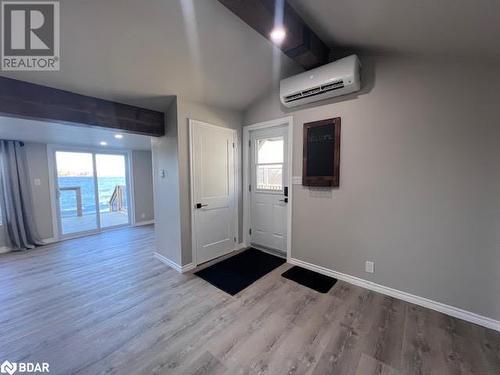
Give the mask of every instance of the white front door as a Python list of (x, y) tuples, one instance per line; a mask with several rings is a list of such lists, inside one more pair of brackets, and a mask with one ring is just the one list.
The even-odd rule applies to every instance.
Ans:
[(220, 127), (193, 120), (190, 120), (191, 166), (193, 230), (193, 245), (196, 249), (195, 262), (199, 264), (227, 254), (235, 249), (236, 245), (237, 230), (236, 221), (235, 166), (235, 149), (236, 135), (234, 130)]
[(288, 179), (287, 157), (288, 141), (288, 130), (286, 126), (281, 126), (250, 131), (250, 144), (251, 150), (250, 154), (251, 174), (251, 206), (250, 210), (251, 220), (251, 243), (256, 245), (286, 253), (287, 245), (287, 218), (288, 188), (285, 184)]

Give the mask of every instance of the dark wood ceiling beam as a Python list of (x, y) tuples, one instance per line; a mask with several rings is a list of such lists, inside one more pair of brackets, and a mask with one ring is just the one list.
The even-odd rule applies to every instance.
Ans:
[(164, 113), (88, 96), (4, 77), (0, 77), (0, 114), (8, 116), (70, 124), (113, 129), (126, 132), (151, 136), (164, 136)]
[[(329, 53), (329, 49), (287, 2), (283, 0), (283, 26), (287, 34), (285, 41), (278, 47), (288, 56), (294, 60), (306, 70), (328, 63)], [(270, 34), (275, 25), (276, 0), (217, 0), (221, 3), (259, 33), (270, 40)]]

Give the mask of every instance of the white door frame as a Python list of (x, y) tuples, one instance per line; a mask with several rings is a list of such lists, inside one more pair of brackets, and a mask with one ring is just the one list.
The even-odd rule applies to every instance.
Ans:
[[(52, 216), (53, 240), (57, 241), (81, 237), (91, 234), (96, 234), (101, 232), (135, 225), (135, 210), (133, 177), (132, 156), (132, 151), (130, 150), (108, 148), (104, 149), (95, 147), (65, 145), (53, 144), (47, 144), (47, 154), (49, 178), (50, 201)], [(120, 225), (109, 228), (100, 228), (100, 211), (98, 206), (97, 195), (96, 197), (97, 223), (99, 227), (95, 230), (64, 236), (61, 233), (61, 226), (59, 214), (59, 201), (55, 190), (58, 188), (55, 155), (55, 151), (82, 152), (97, 154), (120, 154), (125, 156), (126, 168), (127, 192), (127, 196), (129, 207), (128, 213), (129, 219), (129, 224)], [(96, 172), (95, 159), (93, 155), (94, 175)], [(95, 184), (97, 184), (97, 176), (95, 176)]]
[[(193, 132), (194, 122), (202, 123), (204, 125), (217, 128), (221, 128), (231, 130), (233, 134), (234, 152), (233, 158), (234, 168), (234, 206), (233, 219), (235, 223), (234, 232), (234, 236), (238, 241), (239, 223), (238, 205), (240, 186), (240, 168), (239, 145), (237, 131), (233, 129), (212, 124), (199, 120), (188, 118), (189, 142), (189, 158), (190, 198), (191, 232), (192, 263), (194, 267), (198, 266), (197, 253), (196, 222), (194, 195), (194, 182), (193, 153)], [(236, 251), (241, 247), (237, 240), (232, 251)]]
[(250, 180), (250, 149), (248, 146), (250, 138), (250, 132), (254, 130), (276, 127), (285, 125), (288, 129), (288, 161), (287, 165), (288, 173), (288, 177), (285, 186), (288, 186), (287, 222), (287, 261), (291, 259), (292, 237), (292, 216), (293, 194), (292, 176), (293, 168), (293, 116), (286, 117), (273, 120), (245, 126), (243, 128), (243, 206), (243, 243), (246, 247), (250, 247), (250, 237), (249, 232), (251, 220), (251, 212), (250, 208), (251, 202), (251, 195), (249, 190)]

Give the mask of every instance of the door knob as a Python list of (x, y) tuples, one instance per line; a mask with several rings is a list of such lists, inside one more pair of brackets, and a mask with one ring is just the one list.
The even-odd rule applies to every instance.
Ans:
[(285, 199), (278, 200), (281, 202), (288, 203), (288, 198), (283, 198)]
[(208, 206), (208, 204), (205, 204), (197, 203), (196, 206), (197, 209), (201, 209), (200, 208)]

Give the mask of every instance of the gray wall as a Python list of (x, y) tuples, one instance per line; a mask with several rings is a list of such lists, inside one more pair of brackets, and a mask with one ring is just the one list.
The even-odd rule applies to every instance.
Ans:
[[(178, 130), (179, 164), (181, 211), (182, 243), (182, 265), (189, 264), (192, 260), (191, 231), (191, 220), (189, 160), (189, 142), (188, 119), (193, 119), (228, 128), (236, 129), (238, 140), (241, 140), (242, 118), (242, 113), (240, 112), (222, 109), (178, 99)], [(242, 224), (242, 205), (241, 182), (239, 183), (240, 189), (238, 196), (238, 210), (240, 219), (239, 238), (241, 242)], [(241, 150), (240, 146), (237, 150)]]
[[(156, 251), (163, 256), (180, 265), (181, 263), (181, 217), (180, 206), (179, 173), (178, 139), (177, 132), (178, 127), (177, 120), (177, 101), (174, 99), (166, 115), (166, 134), (162, 137), (152, 139), (153, 181), (154, 198)], [(161, 169), (165, 172), (164, 177), (160, 176)]]
[[(25, 147), (28, 165), (33, 203), (34, 212), (34, 216), (38, 231), (42, 239), (52, 239), (54, 236), (52, 221), (51, 202), (50, 197), (49, 178), (47, 152), (47, 145), (40, 143), (25, 143)], [(40, 179), (40, 185), (36, 186), (34, 182), (36, 179)]]
[(152, 159), (152, 155), (151, 151), (135, 150), (132, 153), (132, 163), (134, 192), (135, 219), (136, 223), (146, 222), (154, 220), (153, 184)]
[[(277, 90), (252, 106), (245, 114), (245, 125), (292, 114), (294, 119), (294, 146), (293, 169), (295, 177), (301, 175), (303, 123), (338, 116), (342, 117), (340, 188), (331, 190), (312, 190), (295, 184), (293, 206), (292, 257), (500, 320), (500, 180), (499, 165), (500, 71), (499, 66), (486, 66), (450, 61), (427, 61), (386, 56), (362, 58), (364, 89), (360, 95), (294, 110), (286, 110), (280, 106)], [(375, 261), (375, 274), (364, 273), (365, 260)]]

